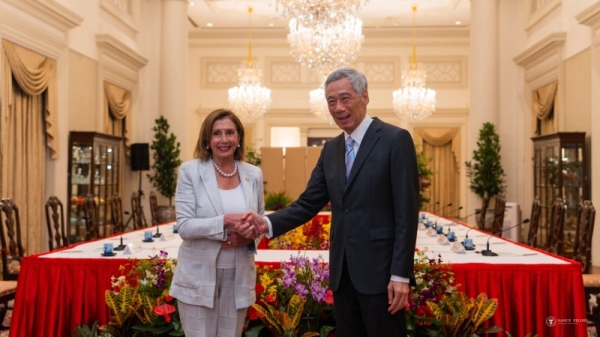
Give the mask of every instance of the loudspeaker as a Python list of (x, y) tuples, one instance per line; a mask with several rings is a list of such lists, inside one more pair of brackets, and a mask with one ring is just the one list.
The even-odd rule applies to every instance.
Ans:
[(131, 157), (131, 167), (133, 171), (142, 171), (149, 170), (149, 143), (136, 143), (131, 145), (130, 149)]

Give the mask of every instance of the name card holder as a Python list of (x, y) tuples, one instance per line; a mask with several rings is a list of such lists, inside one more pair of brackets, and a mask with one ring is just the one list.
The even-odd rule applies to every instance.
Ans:
[(173, 239), (174, 237), (174, 235), (172, 234), (168, 234), (163, 232), (162, 234), (161, 232), (161, 235), (159, 239), (159, 241), (168, 241)]
[(429, 227), (426, 232), (426, 235), (430, 237), (434, 237), (438, 235), (436, 231), (436, 230), (431, 227)]
[(463, 245), (462, 244), (458, 242), (454, 242), (451, 247), (451, 251), (452, 251), (456, 253), (462, 254), (466, 254), (466, 251)]
[(450, 243), (448, 239), (445, 235), (439, 235), (437, 241), (438, 244), (445, 245), (449, 245)]
[(138, 253), (141, 251), (141, 244), (139, 243), (133, 243), (133, 242), (127, 244), (123, 253), (125, 255), (130, 255)]

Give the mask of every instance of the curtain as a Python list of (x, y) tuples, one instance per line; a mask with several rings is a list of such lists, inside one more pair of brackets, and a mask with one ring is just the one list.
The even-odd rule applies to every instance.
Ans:
[(532, 100), (533, 108), (533, 133), (536, 135), (540, 135), (553, 133), (557, 131), (555, 127), (554, 109), (556, 93), (557, 93), (558, 81), (555, 81), (534, 91)]
[(458, 128), (415, 128), (415, 142), (425, 156), (431, 159), (429, 166), (434, 173), (431, 180), (431, 185), (429, 186), (430, 206), (439, 201), (438, 212), (445, 205), (452, 203), (455, 207), (450, 207), (444, 210), (446, 212), (456, 208), (459, 203), (459, 177), (461, 156), (460, 155), (460, 134)]
[(57, 120), (56, 77), (56, 62), (53, 60), (7, 41), (3, 40), (2, 84), (3, 88), (2, 96), (6, 99), (2, 100), (2, 157), (1, 168), (2, 172), (1, 197), (11, 197), (19, 208), (23, 245), (27, 255), (44, 251), (44, 221), (45, 175), (46, 157), (45, 146), (49, 149), (50, 159), (59, 159), (59, 136)]
[(46, 103), (44, 107), (44, 114), (46, 138), (46, 144), (50, 150), (51, 159), (58, 159), (60, 142), (59, 138), (57, 96), (56, 61), (10, 42), (6, 40), (2, 40), (2, 44), (6, 58), (5, 65), (3, 70), (4, 96), (9, 98), (5, 104), (10, 105), (10, 97), (10, 93), (12, 89), (12, 75), (21, 89), (28, 95), (45, 95)]
[(104, 82), (105, 104), (105, 132), (112, 135), (123, 137), (124, 141), (126, 158), (129, 158), (130, 150), (130, 146), (129, 133), (131, 129), (131, 92), (127, 90), (114, 85), (108, 82)]

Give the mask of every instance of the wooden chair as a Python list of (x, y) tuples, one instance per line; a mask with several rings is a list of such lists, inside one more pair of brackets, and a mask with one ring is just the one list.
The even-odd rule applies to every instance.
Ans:
[(494, 219), (492, 222), (491, 233), (498, 234), (503, 229), (505, 209), (506, 205), (506, 198), (504, 194), (499, 194), (495, 196)]
[(150, 205), (151, 217), (152, 225), (160, 224), (159, 223), (158, 215), (158, 211), (157, 196), (156, 195), (152, 190), (149, 195), (149, 201)]
[(62, 202), (55, 196), (51, 196), (46, 203), (45, 208), (46, 220), (48, 232), (48, 236), (49, 250), (65, 247), (69, 245), (69, 240), (66, 234), (64, 215), (64, 210)]
[(0, 241), (2, 248), (2, 272), (4, 281), (11, 280), (17, 281), (24, 252), (21, 236), (21, 228), (19, 210), (11, 198), (3, 198), (1, 204), (1, 209), (3, 217), (3, 222), (0, 226)]
[(486, 191), (482, 199), (482, 205), (481, 207), (479, 216), (478, 216), (476, 221), (479, 229), (485, 229), (485, 222), (486, 218), (487, 210), (489, 206), (489, 197), (487, 193)]
[(585, 200), (580, 205), (578, 211), (578, 223), (577, 225), (575, 242), (573, 254), (573, 260), (580, 262), (582, 267), (582, 273), (586, 274), (589, 273), (591, 265), (591, 255), (592, 237), (594, 228), (595, 216), (595, 209), (591, 201)]
[(86, 233), (85, 240), (91, 240), (100, 238), (98, 214), (98, 208), (94, 199), (93, 195), (91, 194), (84, 198), (83, 204), (83, 208), (86, 225)]
[(141, 197), (138, 193), (134, 192), (133, 192), (131, 197), (132, 213), (134, 226), (134, 230), (142, 228), (147, 227), (147, 224), (144, 216), (143, 211), (141, 204)]
[(537, 237), (539, 225), (541, 217), (541, 202), (539, 197), (535, 197), (534, 202), (533, 200), (532, 207), (530, 217), (530, 222), (527, 241), (527, 244), (532, 247), (537, 247)]
[(124, 214), (122, 206), (122, 199), (118, 194), (114, 194), (111, 200), (111, 218), (113, 229), (113, 234), (121, 233), (125, 232), (125, 227), (123, 219), (123, 214)]
[(565, 207), (564, 202), (561, 198), (557, 198), (554, 202), (552, 209), (550, 224), (549, 229), (549, 235), (548, 240), (547, 251), (554, 254), (561, 255), (563, 250), (563, 235), (565, 211)]

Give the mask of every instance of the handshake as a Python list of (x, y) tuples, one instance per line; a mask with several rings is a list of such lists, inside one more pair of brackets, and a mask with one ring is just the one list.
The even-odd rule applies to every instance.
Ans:
[(226, 215), (224, 220), (225, 226), (234, 231), (245, 238), (253, 240), (265, 233), (268, 232), (268, 225), (265, 219), (260, 215), (253, 211), (248, 211), (241, 214), (232, 214)]

